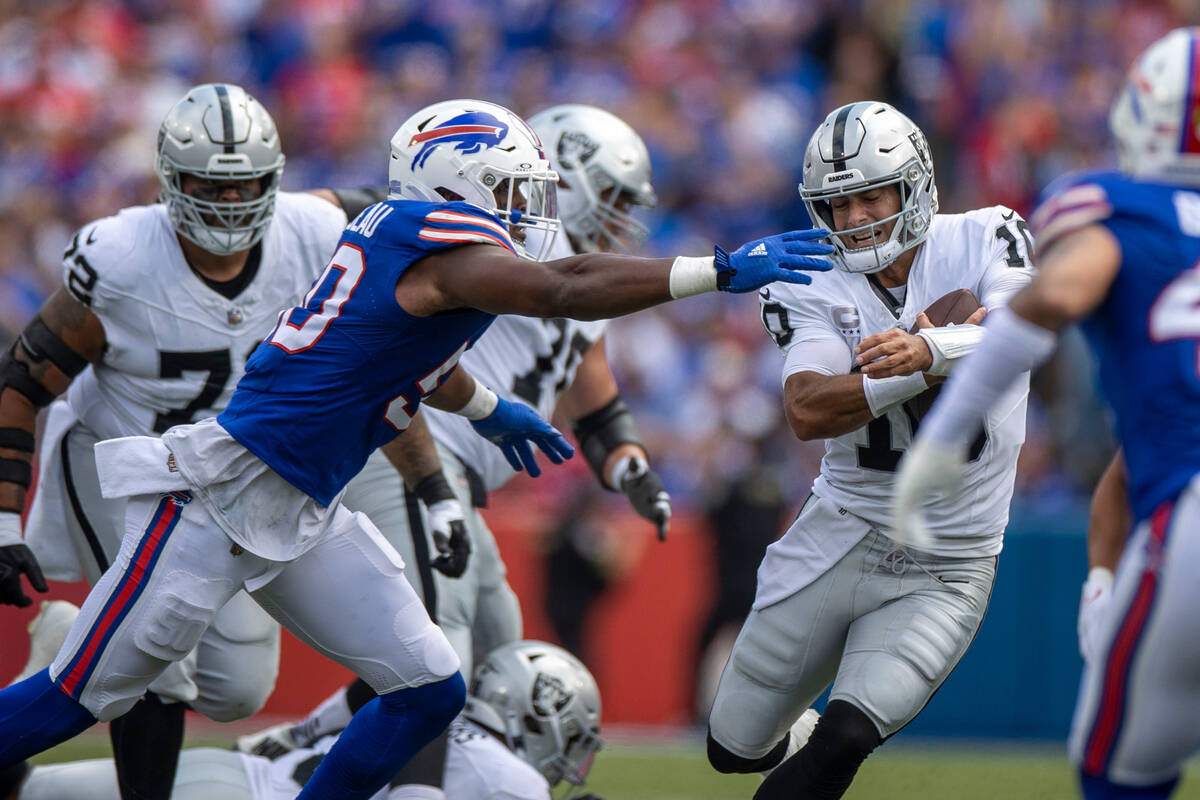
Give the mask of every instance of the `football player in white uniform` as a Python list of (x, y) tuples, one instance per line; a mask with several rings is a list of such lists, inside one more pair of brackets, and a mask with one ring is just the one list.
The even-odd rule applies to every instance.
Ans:
[[(808, 143), (800, 192), (814, 224), (831, 229), (836, 270), (815, 276), (810, 287), (769, 286), (760, 291), (763, 323), (783, 353), (784, 411), (798, 439), (826, 441), (821, 471), (799, 516), (760, 564), (756, 599), (720, 681), (709, 720), (709, 762), (721, 772), (769, 771), (755, 798), (841, 797), (870, 751), (913, 719), (949, 674), (975, 635), (986, 610), (1014, 483), (1016, 458), (1023, 440), (1027, 375), (989, 418), (966, 470), (963, 490), (941, 497), (930, 522), (944, 535), (930, 551), (899, 547), (889, 536), (889, 506), (897, 464), (920, 419), (905, 403), (941, 380), (982, 335), (976, 324), (934, 329), (921, 311), (953, 290), (970, 289), (986, 309), (998, 307), (1031, 279), (1025, 223), (1011, 210), (998, 206), (957, 214), (939, 214), (930, 149), (921, 130), (895, 108), (880, 102), (857, 102), (831, 112)], [(814, 730), (805, 709), (832, 683), (831, 699)]]
[[(495, 646), (519, 640), (523, 628), (518, 600), (507, 582), (495, 538), (476, 509), (485, 505), (487, 494), (502, 487), (515, 473), (498, 449), (477, 435), (460, 416), (427, 407), (421, 411), (440, 453), (440, 464), (465, 512), (472, 554), (465, 574), (453, 580), (430, 569), (426, 524), (441, 514), (433, 485), (443, 482), (439, 473), (412, 490), (405, 488), (383, 454), (377, 452), (349, 486), (343, 501), (348, 508), (366, 513), (402, 555), (410, 582), (421, 590), (429, 612), (449, 638), (469, 675), (477, 642), (482, 656)], [(469, 371), (507, 400), (525, 402), (547, 420), (557, 411), (570, 419), (585, 457), (605, 489), (624, 491), (636, 512), (657, 525), (660, 538), (665, 538), (670, 515), (669, 497), (651, 468), (631, 415), (620, 396), (605, 355), (603, 336), (608, 320), (541, 319), (508, 315), (499, 317), (461, 360)], [(560, 105), (536, 114), (528, 121), (545, 144), (552, 165), (559, 176), (558, 198), (566, 237), (556, 237), (547, 258), (562, 258), (577, 252), (636, 253), (649, 232), (629, 211), (655, 205), (649, 157), (643, 141), (630, 126), (609, 112), (587, 105)], [(237, 746), (245, 751), (273, 754), (310, 743), (346, 725), (351, 714), (375, 695), (363, 681), (356, 681), (321, 704), (307, 719), (240, 738)], [(429, 787), (443, 774), (440, 758), (414, 758), (404, 774)], [(421, 448), (425, 431), (415, 423), (392, 445), (397, 448)], [(419, 496), (431, 510), (424, 515), (416, 501)]]
[[(30, 469), (13, 460), (0, 460), (0, 602), (28, 605), (18, 582), (22, 565), (41, 591), (39, 566), (51, 580), (96, 582), (118, 552), (124, 530), (124, 501), (101, 497), (93, 452), (95, 442), (127, 435), (154, 433), (218, 413), (226, 404), (250, 354), (273, 324), (277, 313), (304, 295), (331, 255), (348, 219), (342, 209), (310, 194), (278, 191), (284, 160), (275, 126), (264, 106), (236, 85), (212, 84), (193, 87), (166, 116), (159, 134), (156, 170), (162, 184), (162, 203), (128, 209), (82, 227), (64, 255), (64, 284), (25, 331), (18, 346), (39, 371), (52, 364), (61, 376), (7, 383), (32, 404), (24, 409), (8, 398), (0, 408), (0, 446), (28, 455), (33, 452), (32, 406), (43, 406), (65, 388), (66, 396), (50, 403), (41, 445), (38, 484), (21, 543), (19, 517)], [(259, 710), (275, 684), (279, 644), (279, 626), (242, 591), (220, 612), (195, 650), (156, 680), (145, 700), (110, 726), (125, 796), (166, 798), (183, 730), (185, 704), (217, 721), (241, 719)], [(352, 192), (328, 198), (338, 203), (363, 204)]]
[[(465, 711), (451, 726), (443, 776), (446, 795), (464, 800), (549, 800), (553, 788), (564, 780), (573, 787), (582, 786), (599, 746), (600, 700), (597, 685), (584, 665), (562, 648), (542, 642), (521, 641), (493, 650), (477, 671)], [(336, 732), (302, 748), (271, 758), (212, 748), (183, 750), (173, 786), (172, 800), (293, 800), (337, 738)], [(24, 765), (0, 777), (0, 800), (120, 800), (115, 767), (111, 758), (31, 767)], [(32, 624), (33, 650), (44, 658), (31, 660), (22, 674), (39, 672), (56, 653), (78, 609), (66, 602), (44, 603), (42, 617), (52, 611), (53, 624)], [(396, 785), (380, 790), (371, 800), (425, 800), (424, 787)]]

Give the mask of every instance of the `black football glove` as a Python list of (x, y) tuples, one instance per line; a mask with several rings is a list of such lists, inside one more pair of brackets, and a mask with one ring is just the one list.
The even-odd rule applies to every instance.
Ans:
[(33, 588), (42, 593), (48, 592), (48, 588), (37, 560), (25, 544), (14, 544), (0, 547), (0, 604), (26, 607), (32, 604), (33, 600), (23, 592), (21, 584), (21, 573), (25, 574)]
[(465, 525), (463, 512), (457, 499), (451, 498), (434, 503), (429, 509), (429, 517), (434, 543), (439, 555), (431, 561), (431, 566), (451, 578), (461, 577), (467, 568), (471, 547)]
[(660, 478), (642, 458), (629, 456), (618, 467), (616, 471), (619, 488), (628, 498), (635, 511), (642, 517), (655, 524), (659, 541), (666, 541), (671, 513), (670, 498)]

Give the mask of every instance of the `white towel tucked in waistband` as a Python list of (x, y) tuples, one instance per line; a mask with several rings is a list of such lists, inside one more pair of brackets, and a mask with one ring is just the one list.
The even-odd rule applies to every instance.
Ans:
[(188, 485), (181, 473), (172, 468), (170, 452), (159, 438), (147, 436), (131, 436), (102, 441), (95, 445), (96, 463), (102, 496), (109, 499), (136, 495), (155, 494), (188, 489)]

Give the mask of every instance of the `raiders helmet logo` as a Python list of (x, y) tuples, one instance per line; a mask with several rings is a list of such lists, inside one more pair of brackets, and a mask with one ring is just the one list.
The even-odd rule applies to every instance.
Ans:
[(930, 150), (924, 135), (918, 130), (909, 134), (910, 140), (923, 166), (929, 169), (932, 165)]
[(572, 700), (574, 696), (561, 679), (546, 673), (540, 672), (537, 676), (532, 689), (531, 706), (537, 715), (543, 717), (553, 717), (563, 710)]
[(583, 133), (576, 131), (567, 131), (558, 140), (557, 151), (559, 161), (567, 168), (574, 168), (582, 165), (586, 165), (600, 146)]

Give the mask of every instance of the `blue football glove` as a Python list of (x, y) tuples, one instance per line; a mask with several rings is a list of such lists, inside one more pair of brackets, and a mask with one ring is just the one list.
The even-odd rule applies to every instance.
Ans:
[(818, 241), (829, 237), (829, 231), (824, 229), (811, 229), (802, 231), (793, 231), (748, 242), (730, 254), (719, 246), (715, 246), (715, 266), (717, 270), (717, 285), (719, 290), (738, 293), (754, 291), (771, 282), (810, 284), (812, 278), (803, 271), (827, 271), (833, 266), (829, 260), (821, 257), (833, 252), (832, 245)]
[(536, 444), (553, 463), (559, 464), (574, 455), (574, 449), (565, 439), (560, 432), (543, 420), (534, 410), (523, 404), (511, 402), (500, 397), (496, 408), (489, 416), (471, 423), (477, 433), (499, 447), (514, 470), (519, 471), (523, 469), (535, 478), (541, 474), (529, 442)]

